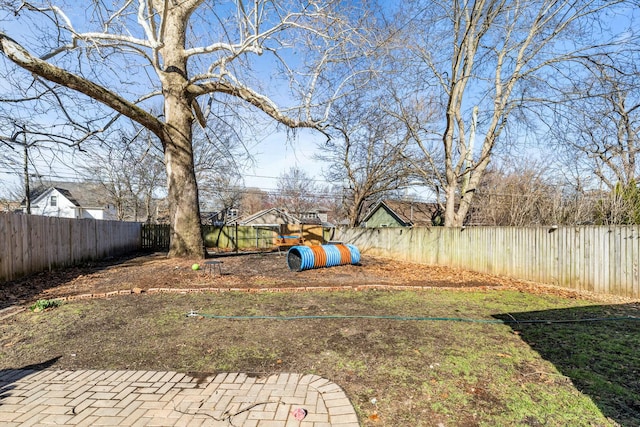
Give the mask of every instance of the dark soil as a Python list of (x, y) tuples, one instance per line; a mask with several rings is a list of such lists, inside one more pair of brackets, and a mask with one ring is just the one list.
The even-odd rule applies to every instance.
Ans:
[[(137, 293), (169, 289), (206, 290), (211, 288), (253, 290), (330, 287), (335, 288), (390, 287), (422, 287), (471, 289), (516, 289), (537, 293), (548, 293), (575, 298), (576, 292), (548, 287), (542, 287), (522, 281), (451, 268), (402, 262), (364, 255), (360, 264), (307, 270), (298, 272), (288, 269), (286, 253), (261, 253), (220, 255), (208, 260), (169, 259), (162, 253), (151, 254), (139, 254), (126, 258), (95, 263), (38, 274), (0, 285), (0, 309), (14, 305), (32, 304), (35, 300), (91, 294), (97, 296), (110, 292), (131, 290)], [(213, 260), (222, 263), (211, 267), (205, 263)], [(195, 271), (191, 268), (196, 262), (201, 268)]]

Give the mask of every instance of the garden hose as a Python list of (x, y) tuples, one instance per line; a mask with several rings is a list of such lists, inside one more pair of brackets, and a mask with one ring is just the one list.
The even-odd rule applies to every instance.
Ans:
[(640, 320), (640, 318), (633, 316), (607, 317), (597, 318), (569, 319), (551, 320), (553, 319), (529, 319), (519, 320), (514, 318), (513, 320), (460, 318), (456, 317), (433, 317), (411, 316), (381, 315), (305, 315), (283, 316), (259, 315), (247, 316), (249, 315), (216, 315), (201, 313), (191, 310), (186, 317), (199, 317), (224, 320), (314, 320), (320, 319), (325, 320), (362, 319), (366, 320), (373, 319), (404, 321), (437, 321), (458, 322), (492, 324), (547, 324), (570, 323), (615, 321), (631, 320), (633, 321)]

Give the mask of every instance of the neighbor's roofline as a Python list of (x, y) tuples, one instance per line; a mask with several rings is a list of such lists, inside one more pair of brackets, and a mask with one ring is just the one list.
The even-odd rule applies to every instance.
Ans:
[(369, 212), (361, 222), (367, 222), (373, 214), (377, 211), (379, 207), (383, 205), (394, 218), (399, 222), (403, 224), (408, 224), (403, 219), (399, 217), (397, 213), (386, 204), (384, 199), (379, 201), (371, 208)]

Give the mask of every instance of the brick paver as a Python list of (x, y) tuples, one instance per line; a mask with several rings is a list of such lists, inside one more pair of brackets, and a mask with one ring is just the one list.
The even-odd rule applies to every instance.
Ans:
[[(358, 419), (351, 403), (339, 386), (319, 376), (284, 373), (263, 377), (248, 376), (242, 373), (232, 373), (193, 377), (175, 372), (127, 371), (0, 370), (0, 424), (7, 427), (60, 425), (75, 426), (90, 425), (113, 426), (233, 426), (260, 427), (278, 426), (287, 427), (359, 427)], [(306, 410), (306, 416), (300, 421), (293, 415)]]

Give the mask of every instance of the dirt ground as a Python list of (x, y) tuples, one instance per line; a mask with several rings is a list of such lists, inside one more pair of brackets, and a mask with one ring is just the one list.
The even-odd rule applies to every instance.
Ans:
[[(30, 304), (39, 299), (52, 299), (61, 297), (88, 296), (99, 297), (106, 293), (118, 291), (140, 293), (173, 290), (189, 290), (226, 289), (259, 290), (328, 287), (335, 288), (394, 287), (435, 287), (458, 288), (462, 290), (495, 289), (516, 289), (533, 293), (549, 293), (566, 297), (579, 297), (576, 292), (517, 280), (446, 267), (432, 266), (390, 260), (363, 254), (360, 264), (307, 270), (299, 272), (288, 269), (286, 253), (273, 253), (220, 254), (206, 260), (188, 259), (168, 259), (163, 253), (137, 254), (124, 258), (91, 263), (75, 267), (37, 274), (18, 280), (2, 284), (0, 288), (0, 309), (10, 306)], [(205, 261), (218, 261), (222, 264), (210, 266)], [(195, 272), (191, 266), (196, 263), (202, 267)]]

